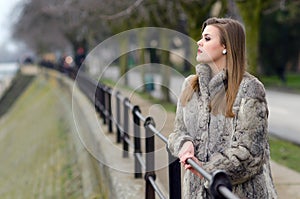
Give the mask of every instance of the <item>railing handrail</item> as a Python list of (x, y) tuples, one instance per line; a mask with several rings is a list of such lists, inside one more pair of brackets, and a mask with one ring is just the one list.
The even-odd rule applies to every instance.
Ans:
[[(117, 107), (120, 108), (119, 102), (122, 101), (124, 106), (123, 107), (124, 111), (123, 120), (125, 119), (130, 109), (137, 122), (135, 125), (140, 126), (139, 122), (142, 121), (146, 130), (150, 135), (151, 133), (150, 139), (156, 135), (159, 138), (166, 144), (168, 143), (168, 139), (158, 130), (155, 127), (153, 118), (143, 116), (138, 106), (132, 104), (127, 97), (122, 96), (120, 92), (112, 92), (112, 89), (108, 86), (93, 81), (85, 75), (81, 76), (84, 82), (79, 83), (79, 86), (84, 93), (93, 101), (94, 100), (91, 93), (87, 93), (86, 87), (86, 83), (94, 87), (96, 92), (95, 106), (103, 120), (103, 123), (109, 125), (109, 132), (112, 132), (112, 124), (111, 97), (113, 94), (117, 100)], [(165, 197), (155, 182), (154, 161), (154, 153), (152, 157), (146, 157), (146, 162), (142, 157), (140, 148), (135, 148), (135, 144), (130, 141), (128, 134), (128, 121), (124, 122), (123, 127), (120, 123), (120, 113), (117, 108), (117, 119), (115, 122), (118, 135), (119, 133), (123, 141), (123, 157), (128, 157), (128, 146), (135, 149), (134, 156), (136, 160), (136, 164), (139, 164), (140, 168), (137, 165), (135, 169), (139, 169), (138, 174), (134, 176), (140, 179), (142, 170), (145, 172), (146, 188), (146, 192), (150, 190), (156, 192), (161, 199), (164, 199)], [(190, 158), (186, 161), (206, 179), (209, 181), (210, 185), (209, 189), (212, 196), (216, 198), (224, 197), (229, 199), (239, 199), (231, 191), (232, 187), (228, 176), (222, 171), (215, 171), (212, 175), (207, 172), (193, 160)], [(174, 158), (167, 149), (169, 156), (169, 161), (170, 165), (176, 162), (175, 170), (180, 173), (180, 168), (178, 169), (179, 161), (170, 161)], [(147, 142), (146, 145), (146, 156), (147, 156), (147, 152), (154, 152), (154, 140), (151, 141), (152, 148), (147, 148)], [(175, 190), (177, 194), (172, 195), (171, 190), (170, 191), (170, 197), (182, 198), (178, 194), (181, 194), (181, 190)], [(146, 193), (145, 197), (150, 199), (155, 198), (154, 193)], [(151, 158), (151, 165), (148, 165), (147, 158)], [(148, 134), (146, 137), (146, 143), (149, 136)], [(177, 174), (179, 180), (181, 176)], [(138, 132), (139, 127), (135, 128)], [(76, 76), (80, 79), (81, 77)]]

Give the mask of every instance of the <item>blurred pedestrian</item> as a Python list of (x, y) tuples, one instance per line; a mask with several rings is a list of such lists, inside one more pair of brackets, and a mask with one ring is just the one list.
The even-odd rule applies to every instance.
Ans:
[(196, 68), (196, 74), (186, 78), (182, 87), (182, 92), (177, 107), (174, 133), (169, 135), (168, 146), (173, 155), (178, 156), (186, 171), (184, 178), (184, 198), (210, 198), (207, 181), (185, 161), (190, 158), (197, 162), (203, 169), (210, 173), (217, 170), (222, 170), (227, 173), (233, 185), (233, 193), (242, 198), (277, 198), (271, 175), (270, 164), (270, 155), (267, 130), (268, 110), (264, 87), (258, 79), (246, 72), (245, 36), (244, 27), (236, 20), (225, 18), (210, 18), (203, 23), (202, 30), (202, 37), (198, 42), (197, 60), (200, 64)]
[(79, 47), (76, 52), (75, 59), (75, 64), (77, 69), (79, 69), (83, 63), (86, 56), (84, 48), (80, 47)]

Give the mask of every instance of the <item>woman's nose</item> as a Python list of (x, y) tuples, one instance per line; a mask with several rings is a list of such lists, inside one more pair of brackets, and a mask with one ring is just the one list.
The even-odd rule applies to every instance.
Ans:
[(202, 39), (200, 39), (197, 43), (198, 46), (202, 46)]

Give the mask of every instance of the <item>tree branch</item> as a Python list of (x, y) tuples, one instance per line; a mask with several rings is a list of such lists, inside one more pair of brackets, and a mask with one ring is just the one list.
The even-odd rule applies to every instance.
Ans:
[(100, 18), (107, 20), (111, 20), (115, 19), (128, 15), (130, 15), (134, 9), (138, 7), (144, 0), (137, 0), (136, 2), (126, 9), (118, 13), (111, 15), (100, 15)]

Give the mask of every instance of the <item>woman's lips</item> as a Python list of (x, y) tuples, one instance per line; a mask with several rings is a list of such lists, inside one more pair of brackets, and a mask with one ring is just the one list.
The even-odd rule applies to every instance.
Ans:
[(203, 52), (199, 49), (198, 48), (198, 53), (202, 53)]

